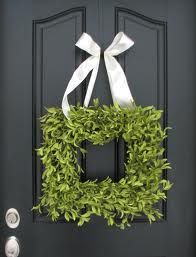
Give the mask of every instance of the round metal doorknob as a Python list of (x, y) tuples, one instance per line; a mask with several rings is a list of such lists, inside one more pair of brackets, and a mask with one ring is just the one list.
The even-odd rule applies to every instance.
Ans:
[(6, 242), (5, 247), (5, 253), (6, 257), (18, 257), (19, 255), (20, 249), (18, 239), (16, 237), (12, 236), (13, 237), (9, 237)]
[(11, 208), (7, 210), (5, 217), (6, 222), (8, 226), (8, 227), (13, 228), (19, 227), (18, 226), (20, 222), (20, 216), (17, 210), (13, 208)]

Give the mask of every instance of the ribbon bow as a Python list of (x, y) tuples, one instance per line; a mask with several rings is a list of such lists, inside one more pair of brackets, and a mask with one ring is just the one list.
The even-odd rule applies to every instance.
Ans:
[[(109, 47), (104, 51), (104, 59), (109, 80), (110, 88), (112, 96), (113, 103), (118, 103), (122, 107), (134, 107), (134, 101), (130, 90), (127, 81), (126, 77), (122, 68), (114, 57), (125, 51), (131, 47), (135, 43), (131, 39), (122, 32), (119, 32), (115, 37), (113, 41)], [(62, 102), (62, 109), (65, 116), (68, 117), (68, 113), (70, 109), (67, 97), (87, 76), (92, 69), (92, 73), (89, 82), (84, 102), (84, 106), (88, 107), (94, 86), (98, 71), (100, 59), (101, 50), (97, 43), (93, 40), (91, 36), (86, 33), (83, 33), (76, 44), (76, 46), (92, 55), (86, 59), (75, 71), (72, 76), (65, 91)]]

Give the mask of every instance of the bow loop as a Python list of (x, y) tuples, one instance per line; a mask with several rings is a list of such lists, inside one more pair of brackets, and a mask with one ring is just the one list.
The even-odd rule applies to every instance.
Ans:
[(100, 56), (101, 49), (100, 48), (98, 44), (93, 40), (91, 36), (86, 33), (83, 33), (75, 45), (81, 49), (89, 53), (90, 55), (95, 56)]
[(109, 47), (105, 50), (105, 54), (109, 55), (116, 56), (120, 54), (128, 49), (129, 49), (132, 45), (133, 47), (134, 41), (127, 36), (122, 32), (119, 32), (115, 37), (113, 41)]
[[(116, 56), (130, 48), (134, 43), (131, 39), (122, 32), (119, 32), (115, 37), (113, 41), (109, 47), (104, 51), (104, 58), (110, 86), (113, 102), (117, 102), (121, 107), (130, 106), (128, 107), (134, 108), (134, 102), (123, 70), (117, 60), (112, 56)], [(75, 71), (72, 76), (69, 82), (63, 97), (62, 105), (63, 113), (67, 118), (70, 108), (67, 97), (87, 76), (92, 69), (92, 73), (89, 82), (84, 102), (84, 106), (88, 107), (92, 93), (97, 75), (100, 61), (101, 50), (97, 43), (93, 40), (91, 36), (84, 32), (77, 42), (76, 46), (92, 55), (86, 59)]]

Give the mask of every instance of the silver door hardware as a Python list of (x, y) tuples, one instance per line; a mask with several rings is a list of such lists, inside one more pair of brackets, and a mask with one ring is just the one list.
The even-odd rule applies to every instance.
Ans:
[(5, 253), (6, 257), (18, 257), (19, 255), (20, 249), (18, 239), (16, 237), (12, 236), (13, 237), (9, 237), (6, 242), (5, 247)]
[(20, 218), (19, 214), (17, 210), (13, 208), (11, 208), (7, 210), (5, 217), (6, 222), (8, 227), (13, 228), (19, 227), (18, 226), (20, 222)]

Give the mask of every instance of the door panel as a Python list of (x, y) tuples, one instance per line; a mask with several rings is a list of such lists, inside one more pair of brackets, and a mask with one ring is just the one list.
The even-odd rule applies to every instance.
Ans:
[[(20, 256), (72, 257), (174, 257), (195, 256), (194, 238), (195, 230), (194, 214), (195, 208), (194, 198), (195, 190), (194, 182), (195, 178), (195, 130), (196, 124), (194, 112), (195, 108), (195, 88), (196, 76), (194, 71), (195, 63), (195, 20), (196, 8), (194, 0), (122, 0), (116, 1), (112, 0), (40, 1), (21, 0), (17, 1), (8, 0), (0, 2), (0, 77), (1, 129), (0, 138), (1, 142), (0, 203), (0, 256), (4, 256), (4, 245), (7, 237), (13, 235), (19, 237), (21, 248)], [(32, 205), (36, 204), (41, 194), (41, 175), (43, 168), (34, 151), (41, 143), (42, 137), (38, 118), (44, 113), (44, 107), (53, 106), (60, 106), (64, 91), (71, 76), (75, 69), (89, 55), (73, 46), (83, 31), (89, 33), (101, 47), (103, 52), (111, 42), (118, 31), (123, 31), (135, 41), (135, 46), (117, 58), (126, 73), (126, 76), (137, 105), (153, 105), (165, 111), (161, 125), (174, 127), (167, 142), (165, 140), (166, 154), (174, 169), (172, 175), (166, 173), (162, 176), (169, 176), (174, 183), (174, 187), (168, 194), (168, 200), (158, 206), (163, 214), (163, 220), (150, 225), (144, 217), (134, 220), (132, 227), (123, 231), (116, 228), (108, 227), (102, 218), (93, 218), (91, 222), (79, 229), (75, 223), (66, 223), (62, 218), (54, 224), (45, 214), (39, 215), (31, 211)], [(114, 141), (102, 147), (94, 146), (87, 142), (83, 142), (88, 152), (86, 159), (78, 155), (78, 160), (86, 172), (83, 180), (97, 178), (101, 180), (109, 175), (115, 182), (124, 175), (125, 146), (123, 141)], [(108, 104), (112, 103), (108, 80), (103, 60), (102, 58), (92, 98), (98, 97), (101, 103)], [(17, 208), (21, 216), (20, 226), (16, 229), (10, 229), (6, 226), (4, 218), (6, 210), (11, 207)], [(83, 101), (88, 79), (68, 97), (72, 104)]]
[[(37, 204), (41, 195), (41, 176), (43, 169), (39, 158), (38, 158), (34, 149), (38, 149), (42, 141), (42, 137), (40, 127), (40, 122), (38, 118), (44, 115), (45, 107), (54, 106), (59, 106), (59, 104), (62, 100), (62, 96), (64, 93), (65, 87), (68, 83), (72, 73), (85, 57), (83, 53), (79, 51), (75, 51), (75, 41), (85, 29), (86, 25), (86, 18), (85, 8), (73, 8), (68, 10), (46, 18), (33, 21), (33, 100), (33, 148), (33, 174), (34, 196), (34, 205)], [(84, 88), (81, 87), (76, 89), (69, 99), (74, 104), (83, 100)]]

